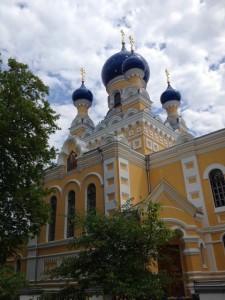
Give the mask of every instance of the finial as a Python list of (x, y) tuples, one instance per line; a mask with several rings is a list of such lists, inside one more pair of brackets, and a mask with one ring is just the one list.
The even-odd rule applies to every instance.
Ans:
[(168, 85), (170, 84), (170, 74), (168, 70), (169, 69), (165, 69), (166, 76)]
[(125, 34), (122, 28), (120, 31), (121, 35), (122, 49), (123, 50), (125, 50)]
[(131, 49), (132, 54), (134, 52), (134, 48), (135, 42), (132, 36), (129, 36), (129, 38)]
[(84, 84), (85, 78), (86, 73), (84, 68), (82, 67), (80, 68), (81, 80), (82, 84)]

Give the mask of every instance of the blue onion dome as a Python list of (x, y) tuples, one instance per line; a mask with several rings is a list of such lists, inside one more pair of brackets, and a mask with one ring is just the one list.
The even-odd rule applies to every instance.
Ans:
[(145, 73), (145, 65), (143, 61), (140, 57), (141, 56), (139, 56), (135, 54), (132, 55), (125, 60), (122, 65), (122, 69), (123, 73), (124, 73), (129, 70), (133, 68), (137, 68), (143, 70)]
[(167, 88), (162, 94), (160, 98), (161, 103), (164, 104), (167, 102), (175, 100), (180, 102), (181, 98), (181, 96), (180, 92), (176, 90), (171, 86), (169, 82), (168, 81), (168, 86)]
[[(126, 50), (126, 49), (123, 43), (123, 45), (121, 51), (113, 55), (109, 58), (107, 60), (103, 66), (102, 71), (102, 80), (105, 86), (109, 83), (108, 82), (118, 76), (123, 75), (126, 70), (126, 68), (128, 68), (127, 70), (133, 68), (139, 68), (144, 69), (144, 78), (143, 78), (146, 82), (148, 81), (150, 76), (150, 72), (148, 64), (146, 60), (140, 55)], [(123, 67), (123, 62), (124, 64), (126, 60), (128, 60), (127, 64), (125, 64), (126, 67)], [(130, 60), (127, 59), (130, 58)]]
[(107, 60), (103, 66), (102, 71), (102, 80), (105, 86), (107, 85), (110, 80), (114, 79), (114, 78), (123, 74), (122, 69), (122, 65), (125, 60), (130, 56), (131, 56), (131, 52), (127, 51), (125, 48), (121, 48), (123, 49), (119, 52), (113, 55), (109, 58)]
[(93, 96), (92, 92), (88, 89), (86, 87), (84, 84), (83, 80), (82, 83), (80, 87), (81, 88), (76, 89), (73, 93), (72, 96), (72, 100), (75, 102), (80, 99), (85, 99), (90, 101), (91, 103), (93, 100)]

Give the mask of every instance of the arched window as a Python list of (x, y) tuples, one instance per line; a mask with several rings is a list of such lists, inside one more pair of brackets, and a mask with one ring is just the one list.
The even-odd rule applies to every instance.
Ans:
[(209, 176), (210, 181), (213, 195), (214, 199), (215, 207), (218, 207), (225, 206), (225, 181), (223, 173), (220, 169), (212, 169), (214, 170), (210, 171)]
[(56, 196), (52, 196), (50, 200), (51, 217), (50, 222), (48, 228), (48, 241), (53, 241), (55, 239), (55, 235), (56, 219), (57, 202), (57, 200)]
[(68, 172), (76, 168), (77, 166), (77, 154), (73, 151), (72, 151), (67, 159), (67, 170)]
[(96, 210), (96, 188), (95, 184), (92, 183), (88, 185), (87, 192), (87, 212), (95, 212)]
[(70, 191), (68, 194), (68, 198), (67, 215), (67, 230), (66, 232), (67, 238), (75, 236), (74, 235), (74, 226), (75, 208), (75, 193), (74, 191)]
[(117, 92), (114, 96), (114, 107), (121, 105), (121, 96), (119, 92)]

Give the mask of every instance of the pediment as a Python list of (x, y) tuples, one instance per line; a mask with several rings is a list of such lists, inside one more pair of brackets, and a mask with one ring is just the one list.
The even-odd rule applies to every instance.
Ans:
[(162, 180), (154, 189), (148, 196), (145, 200), (144, 203), (149, 203), (147, 202), (152, 201), (154, 203), (160, 202), (164, 195), (166, 195), (175, 207), (179, 208), (185, 212), (193, 217), (195, 217), (203, 214), (201, 208), (195, 206), (184, 196), (172, 186), (165, 180)]

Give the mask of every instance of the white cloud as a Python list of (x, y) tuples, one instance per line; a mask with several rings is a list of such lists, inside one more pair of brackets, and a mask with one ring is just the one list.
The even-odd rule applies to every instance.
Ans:
[[(3, 57), (12, 56), (28, 64), (50, 87), (50, 93), (54, 93), (60, 87), (63, 91), (68, 90), (67, 95), (59, 99), (53, 106), (61, 115), (60, 124), (63, 130), (51, 138), (50, 142), (58, 146), (62, 144), (74, 116), (75, 111), (71, 109), (72, 101), (68, 94), (80, 85), (79, 72), (80, 66), (84, 66), (87, 71), (86, 85), (91, 89), (94, 95), (94, 101), (93, 106), (90, 110), (90, 115), (96, 123), (102, 119), (107, 110), (107, 95), (101, 80), (101, 69), (106, 59), (114, 53), (120, 50), (119, 26), (125, 28), (125, 33), (134, 35), (138, 50), (149, 62), (151, 74), (148, 90), (157, 110), (161, 107), (159, 99), (166, 86), (164, 71), (166, 67), (171, 70), (171, 77), (172, 85), (181, 91), (183, 100), (182, 113), (189, 127), (197, 128), (196, 135), (204, 134), (225, 126), (224, 102), (225, 96), (225, 64), (220, 62), (225, 55), (225, 32), (224, 5), (223, 1), (204, 0), (206, 1), (188, 0), (184, 1), (132, 0), (109, 1), (105, 0), (94, 1), (90, 0), (79, 1), (69, 0), (0, 0), (0, 21), (1, 50)], [(159, 43), (165, 43), (167, 48), (160, 50)], [(215, 70), (208, 69), (213, 64), (218, 65)], [(155, 43), (156, 48), (150, 48), (146, 45)]]

